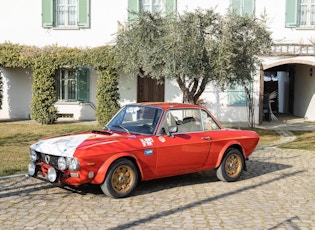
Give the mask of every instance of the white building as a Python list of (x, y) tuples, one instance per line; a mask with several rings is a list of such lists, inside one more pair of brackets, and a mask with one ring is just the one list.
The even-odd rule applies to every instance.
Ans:
[[(149, 10), (173, 11), (179, 13), (197, 9), (216, 8), (217, 12), (224, 14), (231, 8), (241, 14), (250, 12), (258, 17), (264, 13), (268, 16), (268, 26), (272, 32), (272, 38), (275, 43), (273, 55), (269, 57), (262, 57), (262, 71), (258, 71), (254, 78), (253, 89), (255, 108), (255, 119), (256, 123), (263, 121), (263, 94), (276, 91), (278, 96), (272, 107), (273, 113), (287, 113), (315, 121), (315, 71), (313, 67), (315, 63), (315, 49), (313, 45), (315, 37), (315, 8), (311, 0), (298, 1), (294, 0), (279, 0), (275, 1), (267, 0), (181, 0), (122, 0), (114, 1), (84, 0), (15, 0), (7, 1), (1, 0), (0, 5), (1, 10), (0, 43), (10, 42), (16, 44), (43, 47), (49, 45), (86, 48), (112, 44), (118, 29), (128, 21), (128, 9), (137, 10), (142, 6)], [(31, 112), (30, 107), (32, 95), (32, 74), (31, 70), (19, 68), (1, 68), (3, 81), (3, 104), (0, 113), (0, 119), (28, 119)], [(127, 76), (121, 76), (119, 86), (121, 101), (121, 105), (132, 102), (154, 100), (174, 101), (182, 102), (182, 94), (176, 83), (166, 80), (164, 85), (156, 87), (154, 81), (146, 79), (131, 79)], [(247, 121), (247, 109), (242, 91), (228, 90), (223, 93), (210, 85), (201, 97), (212, 112), (220, 121)], [(65, 89), (58, 92), (59, 99), (56, 105), (60, 114), (78, 120), (95, 120), (97, 72), (90, 68), (88, 76), (89, 95), (83, 100), (79, 100), (75, 92)], [(69, 78), (76, 73), (67, 70), (59, 74)], [(264, 79), (274, 80), (264, 82)]]

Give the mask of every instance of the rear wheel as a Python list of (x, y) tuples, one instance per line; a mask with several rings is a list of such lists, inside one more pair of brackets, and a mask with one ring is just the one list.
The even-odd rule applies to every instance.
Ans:
[(244, 162), (242, 153), (237, 149), (233, 148), (229, 148), (226, 152), (224, 157), (219, 167), (216, 172), (217, 178), (222, 181), (231, 182), (233, 182), (237, 180), (240, 176), (244, 167)]
[(138, 181), (138, 177), (139, 177), (137, 169), (133, 162), (127, 159), (122, 158), (114, 162), (110, 167), (103, 183), (101, 186), (102, 191), (108, 196), (115, 198), (123, 198), (129, 196), (134, 190), (137, 185)]

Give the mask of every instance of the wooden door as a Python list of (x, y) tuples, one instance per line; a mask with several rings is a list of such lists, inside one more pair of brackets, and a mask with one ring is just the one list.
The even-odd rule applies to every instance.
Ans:
[(160, 81), (159, 83), (156, 79), (147, 78), (143, 78), (138, 76), (137, 93), (137, 102), (164, 102), (164, 90), (165, 84), (164, 78), (161, 83)]

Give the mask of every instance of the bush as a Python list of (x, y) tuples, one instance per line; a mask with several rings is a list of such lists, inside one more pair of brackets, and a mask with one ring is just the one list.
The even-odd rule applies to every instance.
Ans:
[[(17, 45), (9, 43), (0, 44), (0, 66), (14, 68), (19, 67), (32, 69), (33, 73), (33, 93), (31, 107), (31, 118), (42, 124), (52, 124), (56, 122), (57, 118), (57, 110), (53, 104), (57, 101), (55, 75), (57, 70), (64, 67), (70, 68), (74, 68), (86, 66), (94, 67), (97, 71), (99, 75), (97, 94), (98, 105), (97, 110), (97, 119), (100, 124), (104, 124), (119, 108), (118, 102), (119, 98), (118, 87), (118, 78), (116, 70), (113, 68), (114, 64), (114, 60), (110, 52), (110, 47), (104, 46), (91, 49), (83, 49), (63, 47), (53, 46), (49, 46), (41, 48)], [(2, 82), (0, 78), (0, 109), (2, 100)]]

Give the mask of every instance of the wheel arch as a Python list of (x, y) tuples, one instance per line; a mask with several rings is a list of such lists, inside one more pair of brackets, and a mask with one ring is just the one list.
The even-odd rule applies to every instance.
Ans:
[(134, 163), (134, 164), (138, 171), (139, 175), (139, 179), (140, 181), (143, 177), (143, 172), (139, 162), (136, 157), (132, 154), (128, 153), (122, 153), (115, 155), (106, 160), (103, 164), (99, 169), (95, 177), (91, 183), (94, 184), (100, 184), (104, 182), (105, 178), (110, 167), (114, 162), (120, 159), (124, 158), (129, 160)]
[(238, 149), (241, 153), (243, 157), (244, 169), (246, 169), (245, 158), (244, 154), (244, 150), (240, 143), (235, 141), (235, 142), (230, 143), (226, 145), (222, 148), (220, 152), (216, 163), (215, 168), (218, 168), (220, 165), (228, 149), (233, 148)]

